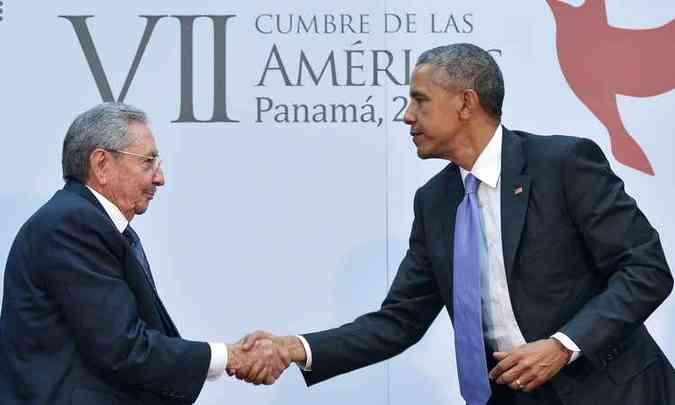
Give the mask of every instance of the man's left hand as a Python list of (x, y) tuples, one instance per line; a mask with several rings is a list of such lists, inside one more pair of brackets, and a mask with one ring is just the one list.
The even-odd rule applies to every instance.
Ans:
[(529, 392), (550, 380), (567, 364), (573, 352), (565, 348), (557, 339), (549, 338), (522, 345), (509, 352), (494, 352), (493, 357), (500, 362), (489, 373), (490, 378), (500, 384), (508, 384), (512, 389)]

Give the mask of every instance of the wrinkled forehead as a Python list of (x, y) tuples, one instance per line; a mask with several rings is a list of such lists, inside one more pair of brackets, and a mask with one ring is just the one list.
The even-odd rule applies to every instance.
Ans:
[(127, 136), (129, 136), (131, 141), (130, 148), (133, 148), (144, 151), (144, 153), (157, 153), (157, 148), (154, 136), (151, 130), (147, 124), (137, 121), (131, 121), (128, 125), (128, 129)]

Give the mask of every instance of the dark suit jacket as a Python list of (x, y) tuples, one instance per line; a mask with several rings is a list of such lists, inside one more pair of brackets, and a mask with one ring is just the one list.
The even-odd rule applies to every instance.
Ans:
[[(505, 266), (511, 300), (519, 327), (528, 342), (549, 337), (557, 331), (565, 332), (581, 349), (583, 355), (554, 378), (551, 385), (565, 404), (675, 404), (675, 376), (672, 368), (643, 325), (645, 320), (670, 293), (673, 282), (657, 233), (624, 190), (622, 181), (612, 172), (601, 150), (590, 140), (558, 136), (540, 136), (503, 129), (501, 188), (502, 240)], [(414, 203), (414, 217), (408, 250), (380, 310), (363, 316), (339, 328), (305, 335), (313, 353), (313, 371), (304, 374), (307, 383), (311, 384), (394, 356), (419, 341), (444, 305), (452, 319), (452, 266), (455, 211), (463, 196), (463, 184), (457, 165), (450, 164), (416, 192)], [(528, 394), (519, 394), (526, 403)]]
[(155, 291), (148, 282), (131, 249), (91, 192), (79, 182), (70, 181), (28, 220), (20, 230), (10, 251), (4, 275), (4, 291), (0, 324), (0, 405), (24, 404), (51, 405), (185, 404), (195, 402), (205, 380), (211, 356), (208, 344), (182, 340)]

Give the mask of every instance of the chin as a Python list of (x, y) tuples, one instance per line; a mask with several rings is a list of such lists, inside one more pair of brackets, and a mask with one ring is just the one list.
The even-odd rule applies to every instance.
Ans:
[(136, 215), (140, 215), (146, 212), (148, 208), (148, 204), (146, 204), (143, 206), (136, 207), (135, 212)]
[(430, 155), (426, 152), (419, 148), (417, 150), (417, 154), (420, 159), (427, 159), (433, 157)]

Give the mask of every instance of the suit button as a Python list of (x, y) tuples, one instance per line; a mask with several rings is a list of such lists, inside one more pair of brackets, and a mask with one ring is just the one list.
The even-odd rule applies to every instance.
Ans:
[(608, 362), (613, 360), (614, 359), (614, 355), (612, 353), (608, 353), (610, 354), (607, 354), (606, 358)]

